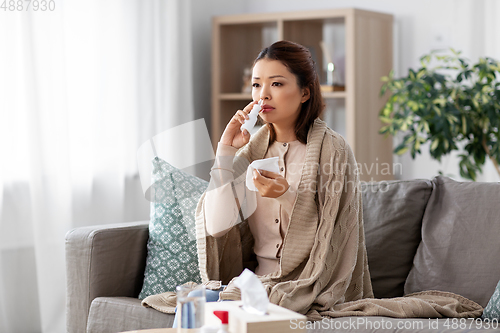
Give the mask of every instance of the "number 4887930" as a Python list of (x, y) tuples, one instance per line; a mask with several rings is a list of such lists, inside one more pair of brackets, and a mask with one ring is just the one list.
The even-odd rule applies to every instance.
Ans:
[(19, 11), (17, 12), (24, 11), (55, 11), (55, 0), (4, 0), (0, 6), (0, 10), (7, 11)]

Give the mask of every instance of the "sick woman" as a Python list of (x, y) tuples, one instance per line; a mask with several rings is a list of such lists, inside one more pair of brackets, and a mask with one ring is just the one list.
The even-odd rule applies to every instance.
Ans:
[[(301, 45), (287, 41), (279, 41), (261, 51), (254, 63), (252, 74), (252, 102), (232, 116), (218, 143), (215, 162), (212, 168), (210, 185), (199, 201), (196, 213), (197, 239), (200, 272), (204, 283), (216, 289), (223, 285), (218, 296), (220, 300), (239, 300), (241, 291), (233, 284), (235, 279), (246, 267), (256, 273), (267, 291), (270, 302), (306, 315), (311, 320), (321, 320), (322, 316), (328, 316), (333, 305), (373, 297), (364, 240), (361, 195), (355, 157), (346, 140), (320, 119), (324, 106), (317, 72), (309, 50)], [(241, 129), (254, 105), (261, 101), (259, 116), (264, 125), (253, 134)], [(278, 157), (278, 172), (247, 168), (251, 162), (273, 157)], [(249, 180), (258, 191), (249, 189)]]

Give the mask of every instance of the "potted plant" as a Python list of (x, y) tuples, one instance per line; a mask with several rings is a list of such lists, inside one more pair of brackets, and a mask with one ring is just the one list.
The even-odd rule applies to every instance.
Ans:
[(478, 173), (482, 173), (482, 168), (487, 158), (491, 159), (500, 177), (500, 63), (490, 58), (482, 58), (475, 64), (471, 64), (465, 59), (460, 57), (460, 53), (452, 49), (451, 52), (434, 51), (420, 58), (421, 68), (416, 70), (410, 69), (407, 76), (398, 79), (394, 78), (393, 70), (387, 77), (383, 77), (384, 84), (381, 90), (381, 96), (389, 91), (391, 95), (378, 116), (386, 125), (381, 128), (380, 133), (388, 135), (404, 134), (404, 140), (394, 149), (394, 153), (401, 155), (409, 150), (413, 159), (420, 151), (422, 143), (430, 142), (430, 155), (437, 160), (455, 150), (461, 150), (459, 166), (461, 176), (465, 178), (475, 180)]

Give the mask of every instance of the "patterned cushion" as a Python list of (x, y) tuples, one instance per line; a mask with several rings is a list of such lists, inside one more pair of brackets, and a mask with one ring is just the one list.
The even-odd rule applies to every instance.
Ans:
[(208, 182), (177, 169), (156, 156), (153, 160), (152, 178), (154, 182), (150, 189), (151, 207), (151, 218), (149, 228), (149, 238), (147, 246), (147, 257), (144, 282), (139, 298), (143, 299), (150, 295), (171, 291), (175, 291), (175, 287), (190, 281), (200, 283), (201, 279), (199, 274), (195, 232), (195, 209), (200, 198), (208, 186)]
[(500, 320), (500, 281), (499, 281), (493, 294), (486, 307), (483, 312), (482, 319), (488, 319), (493, 320), (495, 319)]

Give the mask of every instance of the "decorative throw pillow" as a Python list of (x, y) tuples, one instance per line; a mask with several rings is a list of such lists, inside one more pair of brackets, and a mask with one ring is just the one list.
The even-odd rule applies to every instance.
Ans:
[(487, 305), (483, 312), (482, 317), (483, 320), (486, 319), (492, 320), (497, 319), (495, 320), (500, 320), (500, 281), (499, 281), (494, 292)]
[(409, 181), (394, 181), (370, 183), (364, 183), (361, 188), (363, 196), (363, 213), (365, 236), (365, 241), (373, 290), (375, 297), (382, 298), (401, 297), (404, 293), (404, 284), (412, 266), (414, 256), (421, 240), (420, 233), (422, 219), (427, 203), (432, 191), (432, 183), (428, 180), (413, 180)]
[(169, 291), (175, 291), (175, 287), (190, 281), (200, 283), (201, 279), (199, 274), (195, 232), (195, 212), (198, 201), (208, 186), (208, 182), (186, 173), (155, 157), (153, 161), (152, 178), (154, 182), (150, 189), (151, 207), (150, 213), (151, 217), (149, 228), (149, 237), (147, 245), (147, 256), (145, 274), (143, 285), (139, 298), (143, 299), (149, 296)]
[(495, 182), (460, 182), (442, 176), (433, 179), (434, 187), (426, 208), (422, 222), (422, 241), (419, 246), (413, 262), (413, 266), (405, 284), (405, 294), (428, 290), (436, 290), (452, 292), (463, 296), (481, 305), (486, 306), (497, 283), (500, 275), (500, 265), (491, 263), (497, 262), (500, 255), (500, 243), (497, 238), (500, 233), (500, 225), (498, 215), (498, 205), (500, 201), (500, 184)]

